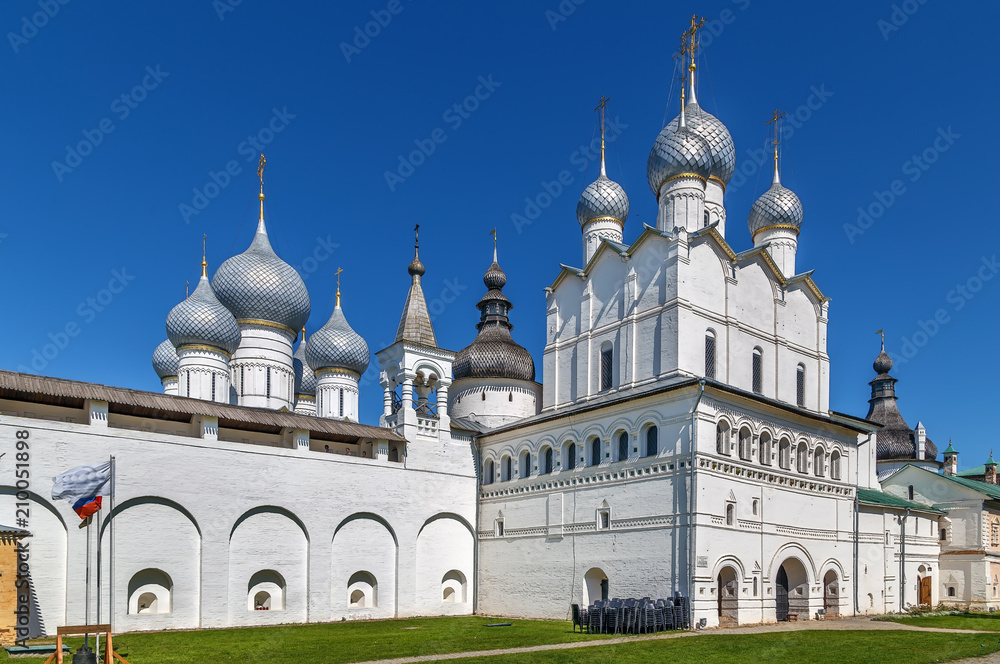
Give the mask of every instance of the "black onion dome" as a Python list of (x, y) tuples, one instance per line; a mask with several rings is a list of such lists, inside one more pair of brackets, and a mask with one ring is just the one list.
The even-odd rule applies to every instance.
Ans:
[[(897, 380), (888, 373), (892, 366), (892, 361), (883, 348), (872, 366), (878, 374), (870, 383), (872, 390), (872, 397), (869, 402), (870, 408), (866, 418), (883, 426), (876, 433), (876, 460), (904, 460), (917, 458), (916, 434), (904, 419), (898, 409), (898, 403), (894, 387)], [(937, 446), (927, 437), (925, 443), (925, 460), (935, 460), (938, 453)]]
[(496, 324), (482, 327), (474, 342), (459, 352), (453, 364), (453, 373), (456, 380), (466, 378), (503, 378), (530, 381), (534, 381), (535, 375), (533, 360), (529, 352), (513, 340), (508, 327)]
[(179, 372), (179, 358), (175, 348), (169, 339), (165, 339), (155, 350), (152, 357), (152, 364), (155, 372), (161, 380), (170, 377), (177, 377)]
[(481, 320), (477, 325), (478, 335), (470, 345), (458, 352), (453, 363), (453, 375), (456, 380), (466, 378), (500, 378), (533, 381), (535, 377), (533, 360), (529, 352), (513, 340), (508, 315), (513, 305), (501, 290), (506, 283), (506, 275), (500, 267), (494, 254), (493, 262), (482, 279), (488, 290), (476, 306), (481, 310)]

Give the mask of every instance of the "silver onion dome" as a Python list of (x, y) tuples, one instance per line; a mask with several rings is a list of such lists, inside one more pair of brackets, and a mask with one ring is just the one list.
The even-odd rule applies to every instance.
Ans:
[(611, 219), (624, 225), (629, 213), (629, 200), (621, 185), (609, 179), (602, 173), (600, 177), (585, 188), (579, 200), (576, 212), (579, 223), (583, 226), (596, 219)]
[(237, 320), (261, 320), (279, 324), (293, 330), (299, 330), (305, 325), (310, 313), (310, 299), (304, 283), (297, 271), (278, 257), (271, 247), (262, 217), (253, 241), (246, 251), (224, 261), (215, 274), (212, 284), (219, 299), (233, 314)]
[(152, 359), (152, 365), (158, 377), (162, 380), (169, 377), (177, 377), (179, 372), (179, 359), (175, 348), (168, 338), (158, 345), (153, 354)]
[[(691, 131), (705, 139), (709, 144), (712, 155), (712, 176), (721, 180), (724, 184), (728, 184), (734, 173), (736, 161), (735, 147), (731, 136), (726, 126), (717, 118), (700, 107), (696, 101), (685, 105), (686, 124)], [(670, 126), (676, 126), (675, 122)]]
[(339, 299), (330, 318), (325, 325), (309, 337), (305, 352), (308, 365), (315, 373), (325, 369), (345, 369), (360, 375), (366, 371), (369, 363), (369, 349), (366, 341), (350, 327), (340, 306)]
[(303, 338), (293, 356), (294, 392), (297, 395), (315, 396), (316, 392), (316, 381), (315, 376), (306, 359), (306, 350), (307, 344), (305, 334), (305, 330), (303, 328)]
[(169, 340), (175, 348), (185, 345), (206, 345), (221, 349), (231, 355), (238, 347), (241, 337), (240, 329), (233, 315), (217, 298), (207, 277), (204, 272), (194, 292), (186, 299), (174, 307), (167, 316), (166, 329)]
[(652, 191), (658, 196), (660, 188), (665, 181), (682, 174), (690, 174), (706, 179), (712, 174), (712, 165), (713, 159), (710, 145), (704, 138), (682, 124), (679, 117), (677, 122), (670, 122), (657, 136), (647, 161), (647, 180)]
[(795, 193), (781, 185), (775, 177), (775, 183), (752, 205), (748, 219), (748, 225), (752, 237), (764, 230), (772, 228), (786, 228), (798, 233), (803, 221), (803, 207), (801, 201)]

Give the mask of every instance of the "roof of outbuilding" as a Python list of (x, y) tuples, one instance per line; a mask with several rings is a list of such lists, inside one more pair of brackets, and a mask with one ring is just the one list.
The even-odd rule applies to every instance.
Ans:
[(908, 509), (939, 514), (944, 514), (945, 512), (939, 509), (910, 501), (877, 490), (858, 488), (858, 499), (861, 504), (902, 509)]
[(288, 412), (217, 403), (197, 399), (77, 381), (0, 370), (0, 398), (10, 399), (68, 407), (82, 408), (85, 400), (89, 399), (109, 402), (109, 412), (148, 418), (187, 422), (195, 415), (218, 417), (219, 427), (276, 433), (283, 429), (308, 429), (318, 439), (345, 442), (355, 441), (361, 438), (405, 442), (403, 438), (390, 429)]

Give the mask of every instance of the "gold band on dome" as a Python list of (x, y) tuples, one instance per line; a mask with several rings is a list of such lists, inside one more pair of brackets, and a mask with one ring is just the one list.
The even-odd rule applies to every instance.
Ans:
[(360, 380), (361, 375), (356, 372), (347, 369), (330, 367), (332, 368), (325, 368), (314, 372), (314, 376), (318, 378), (319, 376), (327, 374), (340, 375)]
[(794, 230), (797, 234), (800, 232), (800, 228), (794, 225), (788, 224), (775, 224), (773, 225), (767, 226), (757, 230), (752, 234), (752, 238), (753, 237), (760, 233), (768, 230), (781, 229), (785, 229)]
[(718, 183), (722, 187), (723, 191), (724, 193), (726, 189), (726, 183), (724, 182), (718, 177), (714, 175), (712, 175), (708, 178), (710, 181), (714, 181)]
[(658, 186), (656, 190), (657, 202), (659, 199), (661, 190), (664, 184), (677, 179), (686, 178), (694, 178), (701, 181), (703, 185), (707, 185), (707, 179), (704, 177), (698, 174), (690, 172), (684, 172), (665, 178)]
[(295, 396), (297, 401), (300, 400), (316, 402), (316, 397), (313, 395), (301, 394), (296, 394)]
[(294, 337), (298, 337), (298, 333), (290, 327), (274, 322), (257, 319), (238, 319), (237, 322), (241, 324), (248, 324), (257, 325), (274, 328), (287, 332)]
[(594, 222), (601, 221), (613, 221), (618, 223), (623, 226), (624, 222), (621, 220), (612, 216), (602, 216), (593, 218), (587, 220), (584, 225)]
[(195, 351), (202, 351), (218, 353), (225, 355), (227, 358), (231, 358), (231, 354), (223, 349), (213, 346), (201, 344), (183, 344), (177, 347), (177, 351), (179, 354), (182, 350)]

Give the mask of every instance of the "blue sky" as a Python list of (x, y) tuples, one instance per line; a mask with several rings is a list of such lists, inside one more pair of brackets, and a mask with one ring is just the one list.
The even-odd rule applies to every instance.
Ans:
[[(336, 268), (343, 267), (344, 312), (374, 352), (391, 343), (405, 298), (414, 223), (420, 223), (426, 289), (441, 346), (457, 350), (471, 342), (492, 245), (488, 232), (497, 226), (517, 339), (533, 353), (540, 371), (544, 331), (544, 288), (556, 277), (559, 263), (581, 263), (576, 199), (598, 168), (584, 156), (595, 131), (594, 105), (605, 94), (620, 134), (608, 150), (608, 175), (623, 184), (632, 201), (626, 241), (655, 219), (655, 199), (645, 180), (646, 156), (661, 125), (678, 111), (672, 55), (693, 11), (709, 19), (699, 66), (701, 104), (728, 124), (742, 169), (727, 192), (728, 240), (738, 251), (750, 247), (745, 214), (769, 183), (770, 165), (757, 162), (768, 137), (764, 122), (776, 106), (798, 117), (783, 146), (783, 182), (801, 196), (806, 211), (797, 260), (831, 299), (829, 333), (833, 409), (864, 416), (880, 327), (897, 362), (901, 410), (912, 426), (921, 419), (942, 450), (953, 437), (963, 467), (981, 463), (993, 444), (985, 423), (995, 401), (997, 297), (1000, 290), (995, 203), (988, 194), (995, 178), (996, 133), (976, 133), (996, 106), (996, 3), (967, 5), (960, 21), (943, 2), (766, 3), (760, 0), (678, 3), (576, 1), (481, 3), (396, 1), (305, 3), (222, 0), (146, 3), (17, 0), (0, 6), (2, 118), (7, 129), (0, 169), (0, 258), (9, 280), (0, 335), (0, 367), (103, 383), (159, 391), (149, 356), (164, 336), (164, 318), (198, 276), (202, 233), (207, 233), (210, 270), (247, 247), (253, 234), (257, 188), (255, 141), (265, 147), (268, 224), (277, 253), (303, 273), (312, 298), (311, 331), (322, 325), (332, 310)], [(363, 421), (376, 422), (382, 400), (375, 380), (368, 380), (361, 395)], [(550, 199), (540, 195), (566, 169), (573, 181)], [(530, 224), (516, 224), (528, 199), (544, 204)], [(411, 172), (399, 163), (422, 144), (428, 153)], [(472, 113), (452, 109), (479, 90)]]

